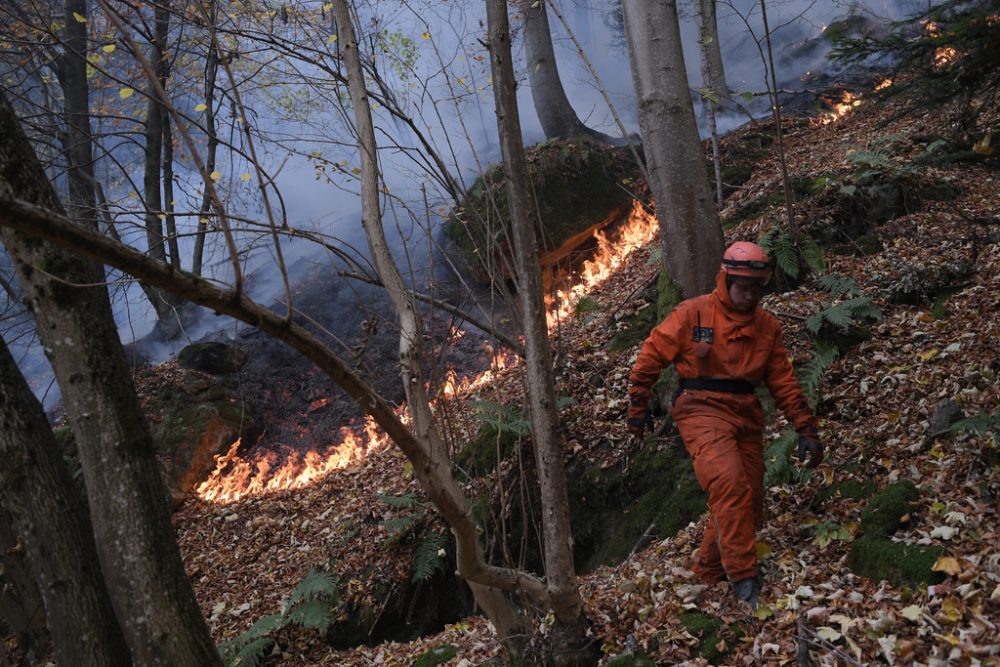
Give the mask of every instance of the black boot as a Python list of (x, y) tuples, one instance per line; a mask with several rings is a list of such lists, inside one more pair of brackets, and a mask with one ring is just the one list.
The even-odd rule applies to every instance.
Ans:
[(749, 603), (753, 610), (757, 610), (759, 596), (761, 591), (761, 580), (759, 574), (743, 579), (733, 584), (733, 589), (734, 593), (738, 599)]

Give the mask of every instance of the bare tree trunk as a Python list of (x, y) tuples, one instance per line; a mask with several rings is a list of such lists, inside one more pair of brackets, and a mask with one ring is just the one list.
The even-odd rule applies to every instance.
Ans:
[(546, 7), (546, 0), (520, 0), (517, 5), (524, 14), (524, 44), (528, 77), (530, 84), (533, 103), (546, 139), (565, 139), (584, 135), (593, 136), (593, 132), (582, 123), (567, 98), (557, 67)]
[[(192, 591), (181, 560), (167, 508), (167, 494), (154, 453), (154, 447), (128, 371), (99, 265), (52, 245), (4, 229), (3, 240), (16, 265), (28, 305), (36, 318), (37, 330), (54, 368), (79, 448), (94, 533), (107, 588), (134, 661), (145, 666), (206, 666), (222, 664)], [(56, 212), (60, 204), (4, 96), (0, 96), (0, 192), (6, 198), (18, 197)]]
[(717, 0), (700, 0), (698, 9), (700, 41), (701, 69), (703, 85), (710, 93), (710, 100), (719, 108), (730, 109), (734, 105), (726, 82), (724, 65), (721, 52), (721, 44), (719, 39), (717, 19)]
[[(31, 565), (32, 556), (28, 552), (15, 526), (16, 518), (6, 509), (0, 495), (0, 627), (14, 635), (24, 660), (30, 664), (38, 663), (53, 650), (43, 602)], [(0, 665), (7, 667), (12, 665), (10, 657), (0, 650)], [(3, 462), (0, 462), (0, 477), (2, 477)], [(0, 451), (4, 436), (0, 433)]]
[(675, 0), (623, 0), (624, 27), (629, 50), (633, 80), (639, 104), (639, 117), (646, 153), (651, 191), (655, 200), (665, 267), (668, 275), (686, 298), (711, 291), (723, 251), (723, 236), (717, 213), (711, 198), (704, 155), (692, 107), (684, 62)]
[[(509, 22), (505, 0), (487, 0), (488, 39), (496, 109), (515, 253), (515, 263), (525, 339), (526, 376), (531, 424), (542, 510), (545, 573), (550, 602), (557, 621), (556, 644), (552, 648), (556, 664), (596, 664), (597, 654), (586, 638), (587, 620), (584, 615), (574, 567), (563, 450), (555, 394), (555, 383), (546, 322), (546, 311), (541, 281), (536, 233), (539, 224), (531, 198), (517, 107), (514, 74), (511, 59)], [(544, 1), (539, 3), (544, 16)]]
[[(383, 232), (379, 201), (377, 148), (357, 43), (349, 8), (345, 0), (335, 0), (334, 13), (338, 29), (340, 55), (347, 71), (348, 86), (355, 115), (361, 157), (362, 219), (373, 260), (399, 319), (400, 333), (399, 357), (402, 377), (415, 432), (413, 438), (422, 451), (423, 473), (429, 484), (437, 486), (447, 485), (460, 503), (458, 519), (463, 527), (460, 531), (450, 519), (460, 554), (468, 554), (477, 562), (484, 562), (484, 553), (478, 535), (471, 540), (460, 538), (467, 532), (471, 518), (460, 490), (452, 475), (446, 447), (436, 428), (422, 372), (422, 345), (423, 324), (410, 291), (405, 285), (392, 257)], [(477, 600), (494, 623), (502, 639), (523, 635), (527, 628), (516, 608), (500, 592), (483, 585), (463, 572), (470, 584)]]
[[(204, 89), (205, 119), (205, 130), (207, 137), (205, 169), (210, 175), (215, 168), (218, 143), (215, 113), (215, 88), (219, 65), (219, 55), (215, 46), (215, 39), (210, 39), (205, 62), (205, 85)], [(203, 270), (204, 247), (208, 228), (208, 217), (212, 209), (210, 196), (206, 189), (199, 211), (199, 216), (191, 269), (194, 274), (200, 276)], [(215, 30), (218, 9), (215, 0), (210, 0), (208, 14), (211, 23), (206, 29), (211, 31)]]
[(105, 588), (86, 504), (70, 475), (42, 408), (19, 371), (4, 342), (0, 340), (0, 485), (4, 507), (13, 515), (17, 531), (22, 539), (44, 602), (56, 657), (60, 665), (101, 666), (127, 666), (132, 664), (126, 643)]
[[(57, 69), (64, 98), (64, 131), (63, 142), (67, 163), (68, 196), (67, 201), (67, 212), (89, 229), (97, 229), (97, 221), (93, 148), (89, 104), (89, 87), (86, 73), (88, 46), (86, 18), (88, 14), (87, 0), (66, 0), (64, 6), (64, 53), (57, 63)], [(75, 16), (82, 16), (85, 21), (77, 21)]]

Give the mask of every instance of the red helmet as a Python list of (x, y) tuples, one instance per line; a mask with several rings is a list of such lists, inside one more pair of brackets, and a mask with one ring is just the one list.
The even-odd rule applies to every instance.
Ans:
[(771, 264), (769, 258), (761, 247), (751, 242), (739, 241), (732, 244), (724, 253), (721, 266), (729, 276), (741, 276), (769, 280), (771, 273)]

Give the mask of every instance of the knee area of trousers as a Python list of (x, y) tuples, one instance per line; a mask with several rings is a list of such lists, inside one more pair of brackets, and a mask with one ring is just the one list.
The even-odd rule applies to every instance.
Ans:
[(715, 478), (712, 483), (711, 493), (716, 493), (723, 494), (730, 497), (741, 497), (746, 496), (749, 500), (752, 495), (751, 485), (742, 471), (734, 470), (722, 470)]

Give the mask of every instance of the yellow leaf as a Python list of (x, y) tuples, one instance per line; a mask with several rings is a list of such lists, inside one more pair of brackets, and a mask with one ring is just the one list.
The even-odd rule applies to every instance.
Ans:
[(108, 54), (113, 53), (116, 49), (116, 45), (114, 44), (108, 44), (104, 46), (103, 45), (102, 50), (103, 52)]
[(992, 145), (991, 146), (993, 137), (992, 132), (987, 132), (983, 137), (974, 144), (973, 151), (978, 154), (985, 155), (991, 155), (994, 153), (994, 149)]
[(207, 105), (203, 103), (199, 103), (201, 104), (196, 105), (194, 109), (197, 112), (201, 112), (206, 110), (207, 109)]
[(774, 615), (774, 611), (769, 605), (761, 603), (753, 613), (754, 616), (759, 620), (765, 620), (770, 617)]
[(767, 544), (763, 542), (758, 541), (756, 544), (756, 551), (758, 559), (762, 559), (765, 558), (772, 553), (772, 548)]
[(214, 181), (220, 179), (222, 175), (220, 171), (216, 170), (217, 171), (213, 171), (210, 175), (210, 179)]
[(923, 362), (929, 361), (937, 356), (941, 351), (937, 348), (932, 348), (932, 349), (922, 353), (917, 356)]
[(357, 167), (355, 167), (351, 169), (352, 174), (357, 175), (361, 173), (361, 169)]
[(241, 181), (245, 182), (249, 181), (251, 178), (251, 174), (247, 173), (244, 173), (241, 177)]
[(842, 636), (841, 633), (828, 626), (822, 626), (816, 629), (816, 635), (825, 640), (833, 642), (837, 641)]
[(943, 572), (953, 576), (957, 576), (961, 573), (962, 569), (961, 565), (955, 557), (947, 556), (939, 557), (932, 567), (932, 571)]
[(337, 35), (330, 35), (326, 40), (328, 44), (332, 43), (337, 41)]
[(119, 90), (119, 97), (124, 100), (132, 96), (135, 91), (130, 87), (124, 87)]
[(460, 84), (464, 85), (465, 83), (465, 82), (464, 78), (457, 78), (457, 83)]
[(87, 22), (87, 18), (80, 14), (76, 12), (73, 12), (73, 18), (79, 23), (85, 23)]
[(130, 191), (128, 195), (131, 199), (136, 200), (140, 199), (139, 198), (138, 194), (134, 191)]
[(964, 606), (960, 600), (954, 596), (949, 596), (943, 601), (937, 617), (937, 620), (948, 623), (956, 623), (963, 619), (964, 610)]
[(421, 38), (425, 40), (429, 40), (431, 36), (430, 33), (425, 31), (425, 32), (422, 33)]
[(323, 9), (324, 11), (328, 11), (332, 9), (333, 6), (332, 3), (327, 3), (323, 5)]

